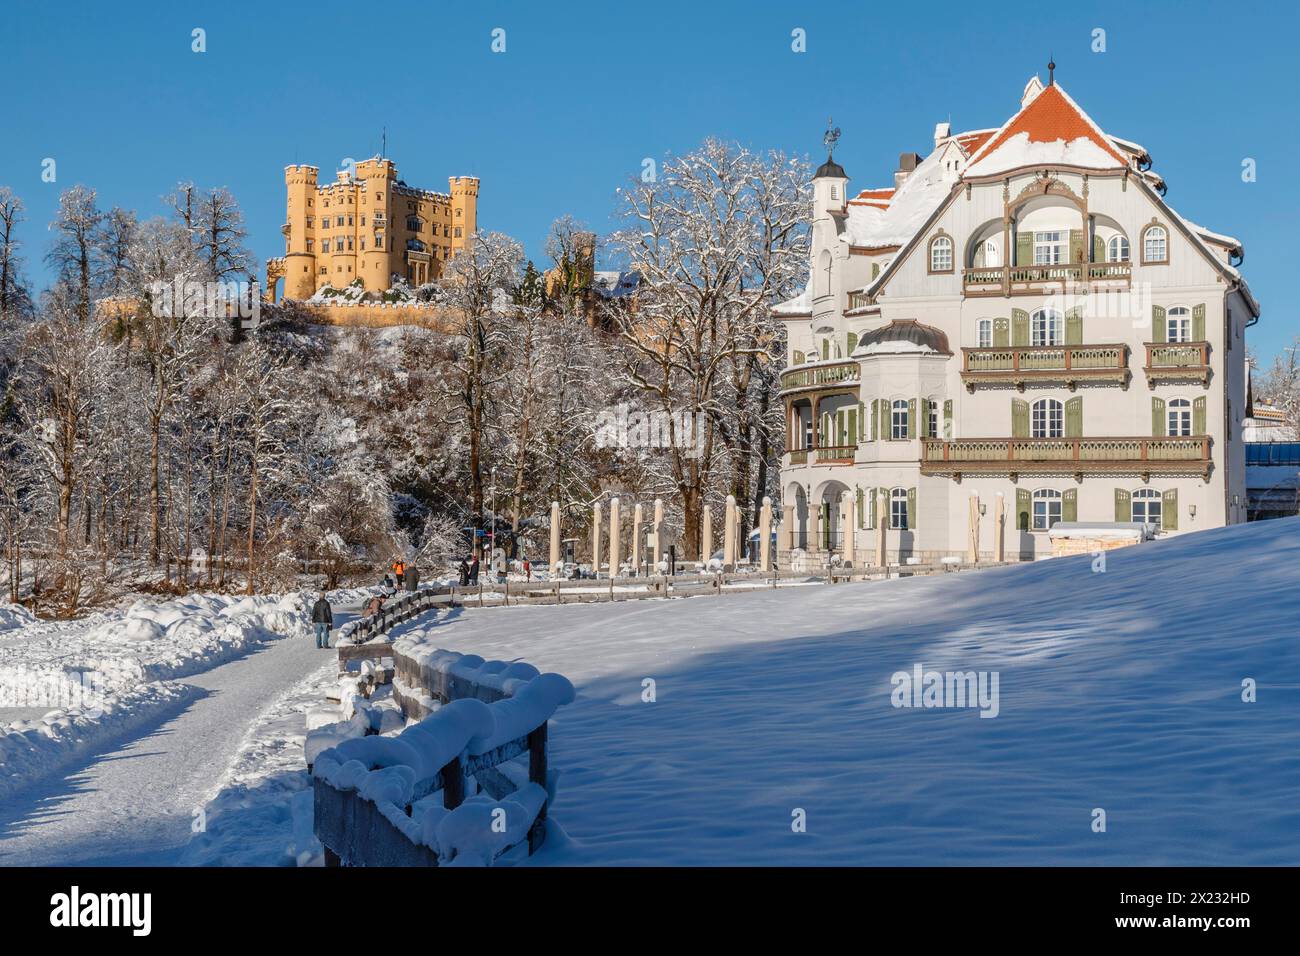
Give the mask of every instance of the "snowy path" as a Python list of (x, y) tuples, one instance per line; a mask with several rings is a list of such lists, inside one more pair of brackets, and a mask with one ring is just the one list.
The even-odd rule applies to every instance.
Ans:
[[(247, 731), (268, 704), (329, 659), (334, 652), (317, 649), (312, 638), (292, 637), (265, 643), (245, 656), (183, 680), (199, 692), (180, 712), (105, 751), (95, 754), (69, 773), (21, 793), (0, 810), (0, 865), (165, 865), (173, 863), (190, 839), (192, 817), (213, 795)], [(354, 607), (335, 614), (338, 627), (356, 615)]]

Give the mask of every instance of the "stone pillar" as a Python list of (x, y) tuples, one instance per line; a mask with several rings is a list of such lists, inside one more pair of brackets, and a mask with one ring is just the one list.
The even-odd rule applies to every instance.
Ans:
[(778, 551), (790, 552), (794, 550), (795, 544), (795, 525), (796, 519), (795, 504), (786, 502), (782, 507), (782, 520), (778, 544)]
[(1004, 536), (1004, 513), (1005, 500), (1002, 492), (998, 492), (996, 497), (994, 523), (994, 560), (1002, 563), (1005, 559)]
[(602, 510), (600, 503), (596, 502), (593, 509), (592, 534), (592, 564), (593, 574), (598, 577), (600, 565)]
[(711, 510), (705, 504), (702, 517), (701, 548), (701, 561), (705, 563), (710, 559), (712, 551), (712, 527)]
[(643, 521), (643, 505), (639, 502), (634, 505), (632, 533), (631, 561), (634, 575), (640, 573), (641, 560), (641, 528)]
[(608, 556), (611, 578), (617, 577), (619, 566), (621, 562), (620, 541), (620, 500), (615, 496), (610, 502), (610, 519)]
[(736, 564), (736, 549), (737, 521), (736, 502), (734, 496), (729, 495), (726, 500), (723, 549), (724, 553), (723, 560), (723, 571), (734, 571)]
[(979, 526), (980, 517), (979, 510), (979, 497), (977, 492), (972, 492), (969, 499), (969, 522), (967, 560), (969, 564), (975, 564), (978, 560), (980, 531)]
[(560, 506), (558, 501), (553, 501), (551, 505), (550, 528), (549, 563), (552, 578), (557, 577), (560, 560)]
[(841, 512), (845, 517), (843, 539), (842, 560), (851, 566), (855, 563), (855, 527), (857, 522), (856, 511), (856, 495), (850, 490), (843, 493), (842, 497)]
[(656, 574), (662, 558), (665, 531), (664, 520), (664, 507), (662, 499), (656, 498), (654, 502), (654, 536), (653, 555)]
[(876, 566), (884, 568), (887, 563), (887, 534), (889, 519), (888, 506), (888, 492), (883, 489), (878, 489), (877, 499), (875, 504), (877, 517), (876, 559)]
[(759, 570), (766, 572), (772, 569), (771, 552), (772, 501), (770, 497), (766, 496), (762, 500), (759, 521), (760, 542), (759, 553), (760, 557), (759, 564)]

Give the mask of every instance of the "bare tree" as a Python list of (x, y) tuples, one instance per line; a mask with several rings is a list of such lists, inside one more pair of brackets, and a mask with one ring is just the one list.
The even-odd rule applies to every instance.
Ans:
[(17, 226), (23, 219), (23, 202), (7, 187), (0, 187), (0, 322), (29, 305), (28, 295), (21, 282), (22, 259), (19, 254), (20, 243), (17, 237)]
[(98, 209), (95, 191), (79, 184), (60, 195), (59, 209), (51, 226), (55, 239), (47, 254), (47, 261), (55, 271), (59, 281), (69, 289), (77, 316), (82, 323), (89, 322), (93, 307), (94, 279), (99, 233), (103, 215)]

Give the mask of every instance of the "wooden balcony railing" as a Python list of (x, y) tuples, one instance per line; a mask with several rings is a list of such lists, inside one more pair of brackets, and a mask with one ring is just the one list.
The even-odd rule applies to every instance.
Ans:
[(855, 460), (857, 444), (835, 446), (823, 446), (815, 450), (815, 464), (850, 464)]
[(1146, 361), (1144, 368), (1149, 387), (1154, 388), (1158, 382), (1199, 382), (1204, 385), (1208, 385), (1210, 374), (1208, 341), (1178, 343), (1145, 343)]
[(1040, 293), (1046, 288), (1067, 285), (1093, 284), (1106, 288), (1128, 288), (1131, 282), (1132, 264), (1125, 262), (1105, 262), (968, 268), (962, 270), (964, 292), (967, 296), (996, 295), (1002, 296)]
[(828, 386), (857, 381), (860, 367), (856, 361), (847, 360), (831, 364), (822, 364), (790, 369), (781, 374), (781, 390), (790, 390)]
[(973, 392), (978, 384), (1013, 384), (1022, 390), (1027, 381), (1041, 381), (1064, 382), (1072, 388), (1077, 380), (1112, 381), (1126, 387), (1129, 375), (1126, 345), (1019, 346), (982, 348), (963, 348), (964, 365), (961, 374), (968, 390)]
[(808, 462), (808, 450), (806, 449), (788, 449), (787, 453), (790, 465), (806, 465)]
[(1208, 478), (1211, 461), (1209, 436), (1182, 437), (1054, 438), (980, 438), (951, 440), (923, 439), (921, 473), (938, 475), (1030, 473), (1070, 474), (1083, 473), (1197, 474)]

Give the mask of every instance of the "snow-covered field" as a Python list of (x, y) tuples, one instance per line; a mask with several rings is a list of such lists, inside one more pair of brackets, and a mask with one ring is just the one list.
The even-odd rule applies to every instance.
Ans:
[[(571, 678), (579, 697), (552, 720), (552, 767), (562, 772), (552, 816), (570, 838), (548, 842), (534, 864), (1300, 864), (1300, 694), (1300, 519), (1286, 519), (1177, 537), (1106, 554), (1105, 572), (1095, 573), (1089, 555), (983, 572), (676, 601), (467, 611), (425, 630), (433, 644), (489, 658), (518, 659)], [(919, 664), (924, 670), (998, 673), (998, 715), (986, 720), (973, 708), (895, 708), (892, 677)], [(1247, 678), (1257, 682), (1257, 703), (1242, 701)], [(1098, 810), (1105, 810), (1106, 832), (1093, 832)], [(807, 832), (794, 832), (801, 810)]]

